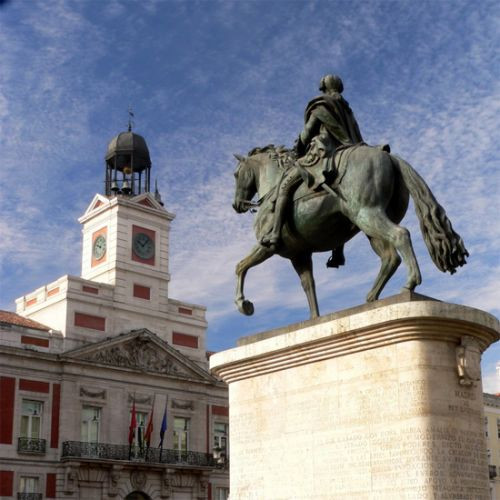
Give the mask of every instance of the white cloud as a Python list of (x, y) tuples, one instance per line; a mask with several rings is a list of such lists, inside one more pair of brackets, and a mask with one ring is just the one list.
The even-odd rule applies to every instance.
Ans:
[(482, 382), (483, 386), (483, 392), (491, 394), (500, 394), (500, 373), (494, 368), (485, 373), (483, 372)]
[[(174, 297), (207, 304), (211, 330), (234, 318), (234, 266), (254, 245), (251, 215), (237, 215), (231, 210), (236, 162), (231, 155), (272, 142), (291, 146), (302, 125), (304, 104), (317, 93), (319, 78), (326, 72), (337, 72), (344, 78), (346, 98), (350, 101), (366, 139), (372, 143), (387, 141), (424, 176), (472, 253), (469, 264), (452, 277), (440, 274), (429, 260), (412, 207), (403, 224), (410, 228), (425, 282), (416, 291), (498, 312), (499, 188), (497, 169), (500, 89), (493, 65), (498, 11), (479, 4), (464, 20), (453, 7), (428, 1), (410, 8), (368, 2), (341, 8), (329, 2), (272, 2), (264, 16), (260, 2), (221, 2), (213, 5), (151, 2), (144, 7), (112, 1), (95, 8), (69, 2), (44, 2), (28, 7), (20, 3), (9, 6), (16, 23), (3, 21), (0, 31), (1, 52), (0, 139), (2, 146), (2, 167), (0, 171), (2, 282), (13, 278), (16, 269), (25, 274), (2, 299), (2, 308), (19, 295), (78, 267), (79, 229), (75, 220), (100, 185), (105, 143), (125, 126), (128, 104), (136, 110), (137, 130), (146, 137), (167, 208), (177, 213), (171, 236), (171, 290)], [(315, 259), (315, 272), (321, 311), (336, 310), (362, 302), (377, 272), (378, 259), (361, 236), (346, 248), (347, 266), (336, 271), (324, 269), (325, 254)], [(255, 302), (257, 316), (237, 324), (266, 326), (278, 309), (307, 317), (306, 301), (291, 264), (275, 257), (248, 273), (247, 296)], [(46, 242), (47, 234), (61, 233), (64, 248), (58, 263), (53, 263), (53, 251)], [(386, 287), (385, 294), (396, 293), (404, 282), (405, 270), (401, 269)]]

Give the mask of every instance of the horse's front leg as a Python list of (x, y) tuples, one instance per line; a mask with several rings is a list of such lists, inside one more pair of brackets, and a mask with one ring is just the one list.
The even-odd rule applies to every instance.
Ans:
[(252, 250), (250, 254), (239, 262), (236, 267), (236, 271), (237, 281), (235, 302), (240, 312), (246, 315), (252, 315), (254, 312), (254, 305), (244, 297), (244, 283), (246, 274), (249, 269), (263, 262), (273, 255), (273, 251), (260, 245), (256, 245)]
[(308, 254), (302, 254), (291, 259), (293, 266), (300, 278), (302, 286), (307, 298), (310, 310), (310, 315), (311, 319), (319, 316), (319, 311), (313, 274), (312, 256), (309, 252)]

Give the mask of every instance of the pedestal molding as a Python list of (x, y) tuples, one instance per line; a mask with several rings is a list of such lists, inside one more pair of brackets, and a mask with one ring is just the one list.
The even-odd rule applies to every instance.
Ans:
[[(460, 346), (462, 336), (473, 336), (478, 342), (482, 352), (491, 344), (499, 339), (498, 331), (500, 327), (499, 323), (493, 316), (475, 309), (436, 302), (413, 302), (384, 307), (385, 316), (393, 316), (397, 309), (403, 317), (367, 324), (367, 319), (373, 319), (377, 309), (368, 314), (369, 318), (364, 318), (365, 314), (344, 318), (272, 337), (212, 355), (210, 362), (213, 373), (228, 383), (259, 375), (336, 357), (387, 345), (416, 340), (432, 340), (449, 342)], [(453, 318), (455, 308), (472, 313), (475, 320), (482, 319), (480, 323)], [(423, 308), (426, 314), (422, 315)]]

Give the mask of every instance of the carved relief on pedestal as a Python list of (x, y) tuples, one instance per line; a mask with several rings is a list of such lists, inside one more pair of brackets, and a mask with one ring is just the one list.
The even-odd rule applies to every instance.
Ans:
[(476, 386), (476, 384), (481, 378), (481, 369), (480, 365), (481, 357), (481, 350), (478, 341), (474, 338), (470, 336), (463, 336), (461, 339), (461, 344), (456, 348), (457, 370), (458, 368), (459, 384), (467, 386)]

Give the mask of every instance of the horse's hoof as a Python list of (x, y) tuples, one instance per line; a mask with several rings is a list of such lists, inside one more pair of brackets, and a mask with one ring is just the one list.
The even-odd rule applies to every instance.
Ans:
[(253, 315), (254, 311), (254, 308), (253, 303), (247, 300), (239, 300), (235, 302), (237, 306), (239, 311), (243, 314), (249, 316)]

